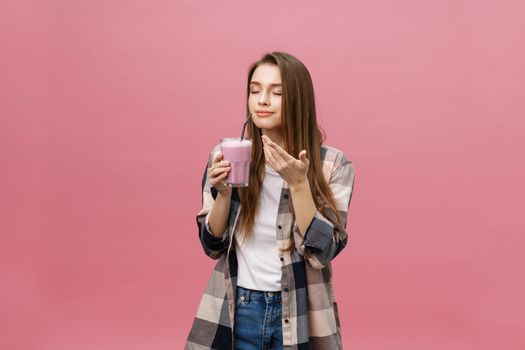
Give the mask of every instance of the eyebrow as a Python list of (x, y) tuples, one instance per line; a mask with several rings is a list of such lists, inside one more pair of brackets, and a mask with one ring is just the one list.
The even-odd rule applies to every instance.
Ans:
[[(252, 81), (250, 84), (250, 85), (254, 84), (255, 85), (260, 85), (262, 84), (256, 81)], [(268, 84), (271, 86), (280, 86), (283, 84), (279, 83), (276, 83), (272, 84)]]

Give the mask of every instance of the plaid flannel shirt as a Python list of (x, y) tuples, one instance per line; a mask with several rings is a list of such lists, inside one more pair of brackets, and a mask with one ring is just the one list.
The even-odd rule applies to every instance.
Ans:
[[(297, 225), (293, 220), (288, 203), (291, 198), (288, 184), (284, 181), (275, 225), (278, 247), (287, 247), (291, 236), (294, 240), (295, 249), (279, 254), (282, 265), (281, 287), (282, 299), (282, 323), (283, 349), (291, 350), (314, 349), (330, 350), (342, 348), (339, 318), (332, 281), (331, 261), (346, 246), (348, 238), (346, 230), (348, 210), (353, 191), (355, 173), (353, 165), (340, 150), (326, 145), (321, 145), (321, 156), (323, 174), (333, 193), (337, 207), (344, 221), (344, 230), (338, 230), (326, 217), (336, 218), (332, 210), (326, 205), (321, 211), (317, 210), (304, 236), (300, 232)], [(218, 191), (210, 185), (207, 173), (212, 164), (213, 158), (220, 149), (219, 143), (210, 153), (202, 181), (202, 206), (196, 217), (200, 242), (206, 255), (217, 261), (201, 299), (185, 346), (185, 350), (198, 350), (213, 349), (220, 350), (233, 349), (233, 333), (237, 280), (237, 261), (233, 236), (239, 216), (240, 202), (237, 189), (233, 188), (227, 229), (222, 237), (215, 236), (209, 231), (208, 218)]]

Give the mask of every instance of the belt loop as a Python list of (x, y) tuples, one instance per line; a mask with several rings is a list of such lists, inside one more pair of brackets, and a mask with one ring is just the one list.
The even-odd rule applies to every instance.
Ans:
[(246, 289), (245, 302), (248, 303), (250, 299), (251, 289)]

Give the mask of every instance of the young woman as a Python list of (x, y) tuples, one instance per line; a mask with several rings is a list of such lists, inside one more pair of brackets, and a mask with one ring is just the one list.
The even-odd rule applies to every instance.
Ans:
[(265, 55), (249, 69), (247, 85), (247, 113), (253, 113), (246, 130), (253, 143), (249, 185), (243, 188), (229, 187), (224, 181), (230, 169), (219, 150), (219, 143), (211, 151), (202, 181), (202, 207), (196, 217), (200, 239), (205, 253), (213, 259), (218, 259), (200, 304), (184, 349), (243, 349), (319, 349), (326, 350), (342, 348), (338, 311), (332, 281), (331, 261), (347, 244), (347, 214), (354, 184), (354, 169), (352, 164), (340, 150), (324, 144), (325, 136), (317, 124), (313, 85), (308, 70), (299, 60), (287, 53), (275, 52)]

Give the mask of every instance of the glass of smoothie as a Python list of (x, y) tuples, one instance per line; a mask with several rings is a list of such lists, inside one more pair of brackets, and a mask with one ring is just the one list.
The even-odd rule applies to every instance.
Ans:
[(230, 162), (230, 170), (225, 182), (225, 183), (234, 187), (247, 187), (249, 182), (249, 174), (252, 149), (252, 140), (250, 139), (236, 137), (238, 138), (222, 138), (220, 141), (220, 150), (223, 155), (223, 160)]

